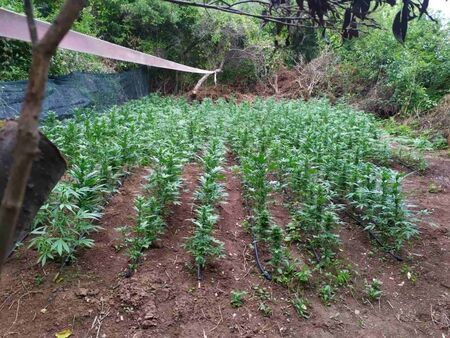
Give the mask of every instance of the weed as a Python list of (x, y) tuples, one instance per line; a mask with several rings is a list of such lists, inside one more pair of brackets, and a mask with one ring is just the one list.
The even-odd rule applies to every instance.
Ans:
[(307, 284), (310, 280), (312, 276), (312, 274), (308, 267), (306, 266), (304, 266), (300, 271), (295, 273), (295, 277), (299, 282), (303, 284)]
[(413, 268), (412, 268), (406, 264), (403, 264), (400, 271), (401, 271), (401, 273), (405, 275), (410, 282), (414, 285), (416, 284), (418, 275), (413, 271)]
[(40, 275), (41, 274), (36, 274), (34, 280), (34, 282), (35, 286), (39, 286), (43, 284), (44, 280), (44, 276)]
[(247, 294), (247, 292), (245, 291), (236, 290), (232, 290), (230, 294), (231, 299), (230, 300), (231, 307), (238, 308), (242, 306), (244, 302), (244, 298)]
[(333, 299), (335, 294), (333, 289), (331, 285), (327, 284), (325, 284), (325, 285), (321, 287), (319, 291), (319, 295), (322, 300), (325, 304), (329, 304)]
[(339, 270), (335, 278), (335, 281), (338, 286), (343, 286), (347, 284), (350, 281), (351, 277), (350, 271), (346, 269), (341, 269), (343, 270)]
[(297, 296), (291, 301), (291, 303), (294, 307), (298, 315), (303, 318), (308, 319), (310, 315), (308, 311), (307, 302), (306, 300)]
[(365, 284), (365, 290), (370, 300), (377, 300), (382, 296), (382, 292), (381, 288), (382, 282), (378, 279), (374, 278), (371, 283), (368, 283), (366, 279)]
[(263, 316), (267, 317), (271, 317), (273, 312), (271, 307), (265, 302), (260, 302), (258, 309), (263, 315)]

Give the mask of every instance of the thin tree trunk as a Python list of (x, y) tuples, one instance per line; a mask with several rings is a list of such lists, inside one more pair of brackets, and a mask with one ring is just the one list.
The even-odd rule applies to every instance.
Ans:
[(27, 89), (18, 124), (17, 143), (13, 155), (13, 163), (10, 170), (8, 183), (5, 189), (0, 209), (0, 273), (12, 239), (23, 202), (27, 184), (31, 171), (33, 161), (39, 152), (39, 134), (38, 130), (40, 114), (46, 86), (50, 61), (57, 49), (58, 45), (69, 30), (85, 5), (85, 0), (66, 0), (57, 18), (41, 40), (37, 40), (35, 33), (34, 22), (30, 0), (25, 0), (25, 7), (32, 40), (36, 39), (33, 43), (32, 62)]

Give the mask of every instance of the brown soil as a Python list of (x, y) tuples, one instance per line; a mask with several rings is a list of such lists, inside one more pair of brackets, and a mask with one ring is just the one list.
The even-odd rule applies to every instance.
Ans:
[[(48, 264), (44, 269), (36, 265), (36, 252), (22, 248), (8, 261), (0, 282), (0, 335), (24, 337), (54, 337), (56, 332), (70, 327), (74, 337), (272, 337), (280, 336), (303, 337), (427, 337), (440, 337), (449, 333), (450, 303), (450, 178), (450, 159), (443, 154), (429, 158), (430, 168), (425, 176), (410, 175), (405, 179), (404, 187), (412, 204), (433, 211), (418, 224), (422, 236), (403, 252), (405, 262), (397, 262), (371, 245), (362, 230), (350, 222), (341, 226), (342, 251), (339, 258), (353, 265), (353, 287), (340, 289), (330, 306), (323, 305), (317, 296), (317, 290), (312, 288), (302, 291), (309, 302), (311, 317), (307, 320), (299, 318), (288, 301), (290, 296), (285, 288), (262, 278), (255, 267), (250, 235), (243, 227), (247, 216), (243, 201), (240, 180), (231, 172), (232, 160), (228, 159), (225, 182), (228, 202), (220, 206), (220, 220), (214, 235), (225, 244), (226, 257), (211, 263), (204, 272), (204, 280), (199, 286), (192, 258), (182, 246), (192, 232), (193, 202), (192, 193), (196, 188), (201, 169), (195, 164), (187, 165), (184, 172), (185, 183), (179, 205), (174, 206), (168, 220), (167, 230), (155, 247), (148, 250), (133, 277), (127, 279), (121, 275), (128, 262), (123, 251), (116, 252), (122, 236), (115, 229), (124, 225), (132, 226), (134, 220), (133, 199), (140, 189), (146, 171), (142, 169), (133, 172), (107, 206), (101, 224), (104, 230), (95, 235), (96, 247), (81, 253), (77, 262), (67, 268), (54, 280), (59, 268), (58, 264)], [(380, 278), (383, 283), (383, 296), (379, 302), (370, 304), (364, 297), (364, 279)], [(289, 221), (289, 215), (279, 196), (274, 196), (275, 203), (271, 208), (274, 221), (284, 227)], [(264, 302), (271, 308), (272, 316), (266, 317), (258, 309), (261, 302), (254, 288), (265, 289), (271, 297)], [(244, 290), (248, 292), (243, 306), (237, 309), (230, 306), (230, 294), (231, 290)], [(308, 253), (296, 249), (298, 257), (308, 262)], [(406, 268), (401, 267), (406, 265), (416, 281), (407, 278)]]

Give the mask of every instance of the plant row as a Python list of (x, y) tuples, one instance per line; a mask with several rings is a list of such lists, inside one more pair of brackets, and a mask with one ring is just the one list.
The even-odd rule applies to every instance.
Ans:
[[(385, 166), (392, 155), (390, 148), (383, 141), (375, 120), (368, 115), (340, 106), (331, 107), (326, 101), (312, 100), (308, 102), (264, 100), (240, 104), (222, 101), (187, 104), (184, 100), (151, 96), (98, 115), (91, 111), (78, 113), (72, 120), (60, 121), (51, 116), (45, 123), (43, 131), (62, 151), (69, 163), (69, 169), (63, 180), (56, 187), (38, 215), (31, 246), (38, 248), (40, 262), (44, 264), (49, 259), (74, 258), (78, 248), (93, 246), (90, 232), (100, 230), (97, 221), (105, 204), (132, 167), (147, 166), (151, 169), (147, 186), (142, 197), (136, 200), (138, 219), (133, 238), (141, 239), (143, 243), (135, 243), (137, 248), (149, 246), (163, 227), (162, 223), (171, 203), (176, 201), (180, 175), (180, 166), (193, 157), (207, 143), (202, 155), (216, 157), (226, 140), (238, 158), (245, 190), (245, 196), (251, 209), (251, 229), (255, 237), (270, 253), (269, 263), (277, 277), (296, 270), (286, 244), (295, 243), (310, 250), (316, 259), (325, 264), (335, 258), (339, 244), (339, 225), (342, 221), (344, 212), (352, 215), (366, 232), (377, 237), (387, 249), (397, 251), (417, 233), (401, 191), (401, 175)], [(216, 214), (216, 206), (213, 202), (215, 191), (210, 189), (219, 183), (212, 167), (202, 162), (205, 172), (196, 195), (196, 221), (211, 225), (203, 227), (211, 230), (216, 221), (209, 217)], [(274, 192), (283, 192), (289, 201), (292, 223), (285, 229), (281, 228), (270, 219), (269, 205)], [(208, 255), (195, 253), (192, 238), (188, 243), (189, 250), (203, 263)]]
[(130, 260), (128, 274), (136, 270), (144, 249), (147, 249), (158, 239), (159, 235), (163, 233), (166, 226), (166, 218), (172, 204), (177, 203), (182, 183), (182, 173), (183, 167), (188, 159), (182, 148), (175, 144), (169, 142), (165, 144), (161, 144), (155, 155), (151, 159), (151, 167), (144, 190), (143, 194), (136, 197), (134, 203), (134, 208), (137, 214), (135, 226), (122, 228), (125, 235), (125, 243), (128, 248), (127, 252)]
[(223, 243), (214, 237), (213, 232), (219, 217), (217, 210), (218, 204), (222, 203), (226, 195), (223, 184), (220, 182), (224, 179), (222, 163), (223, 164), (226, 149), (221, 138), (216, 137), (211, 139), (203, 151), (203, 154), (198, 159), (202, 166), (204, 172), (199, 181), (200, 186), (194, 195), (196, 203), (195, 210), (195, 217), (193, 221), (195, 228), (192, 236), (188, 238), (185, 248), (193, 255), (197, 268), (197, 277), (201, 281), (203, 271), (207, 263), (207, 260), (223, 256)]
[[(61, 182), (55, 187), (46, 203), (40, 210), (36, 218), (30, 247), (36, 248), (39, 254), (39, 262), (44, 265), (48, 260), (66, 261), (76, 258), (76, 252), (80, 249), (94, 246), (94, 242), (90, 237), (91, 233), (100, 229), (97, 221), (101, 216), (105, 203), (120, 185), (124, 177), (136, 166), (148, 166), (158, 168), (166, 164), (156, 163), (165, 160), (166, 151), (175, 151), (179, 159), (193, 157), (209, 134), (207, 111), (201, 108), (189, 110), (187, 103), (169, 98), (162, 99), (157, 96), (151, 96), (142, 100), (134, 101), (121, 107), (115, 107), (102, 114), (90, 110), (78, 111), (73, 119), (59, 121), (53, 114), (43, 123), (42, 130), (58, 147), (67, 160), (69, 168)], [(154, 185), (153, 177), (148, 184)], [(163, 179), (160, 174), (157, 179)], [(160, 210), (165, 208), (160, 204)]]

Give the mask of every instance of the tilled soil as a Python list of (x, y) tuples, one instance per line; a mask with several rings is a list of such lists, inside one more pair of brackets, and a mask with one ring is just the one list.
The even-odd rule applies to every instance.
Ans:
[[(405, 179), (404, 186), (409, 201), (420, 209), (427, 208), (432, 214), (422, 217), (419, 227), (422, 236), (405, 249), (402, 255), (404, 262), (397, 262), (370, 243), (365, 233), (350, 220), (341, 227), (339, 233), (343, 242), (339, 258), (352, 266), (353, 279), (350, 287), (339, 289), (331, 306), (324, 305), (317, 296), (317, 290), (312, 288), (303, 291), (304, 297), (308, 299), (311, 316), (307, 319), (299, 318), (289, 301), (291, 296), (285, 288), (262, 278), (255, 266), (250, 234), (245, 228), (247, 213), (243, 199), (240, 180), (230, 169), (235, 163), (228, 158), (224, 182), (227, 194), (226, 202), (219, 207), (220, 217), (215, 236), (225, 243), (226, 256), (209, 265), (204, 272), (204, 279), (199, 285), (192, 258), (182, 246), (193, 231), (193, 196), (201, 170), (197, 164), (187, 164), (183, 176), (185, 181), (179, 205), (174, 205), (167, 220), (167, 231), (151, 249), (147, 250), (137, 272), (130, 278), (124, 278), (123, 273), (127, 265), (127, 259), (121, 245), (122, 237), (116, 228), (134, 225), (133, 199), (141, 190), (146, 170), (140, 169), (133, 172), (107, 206), (100, 225), (105, 229), (94, 235), (96, 246), (81, 253), (77, 262), (61, 270), (58, 264), (52, 263), (42, 268), (36, 265), (36, 253), (23, 247), (8, 261), (0, 282), (0, 335), (22, 337), (54, 337), (57, 332), (70, 328), (74, 337), (290, 337), (437, 337), (448, 336), (450, 324), (450, 159), (444, 154), (429, 158), (430, 168), (423, 177), (413, 173)], [(378, 277), (382, 282), (383, 295), (378, 303), (368, 302), (364, 294), (364, 280)], [(280, 196), (273, 196), (274, 204), (271, 208), (274, 221), (282, 227), (289, 223), (289, 215)], [(243, 307), (234, 308), (230, 304), (231, 290), (247, 291)], [(296, 257), (307, 262), (311, 257), (301, 249), (293, 248)], [(266, 316), (260, 311), (261, 306), (272, 314)]]

